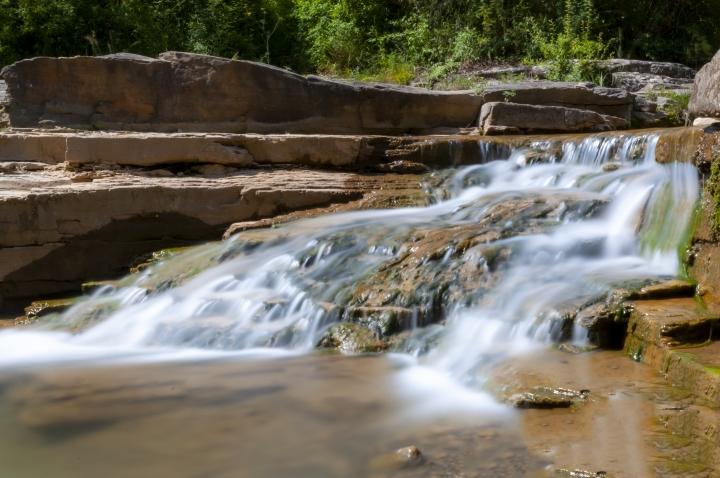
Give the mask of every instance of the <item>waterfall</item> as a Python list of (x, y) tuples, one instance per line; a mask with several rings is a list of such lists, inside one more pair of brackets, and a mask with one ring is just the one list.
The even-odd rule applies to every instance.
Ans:
[[(479, 148), (489, 154), (479, 157), (477, 163), (452, 172), (432, 197), (444, 198), (426, 207), (349, 212), (300, 221), (267, 231), (241, 233), (227, 241), (203, 246), (168, 260), (122, 282), (122, 287), (104, 289), (81, 301), (48, 325), (0, 332), (0, 364), (125, 357), (138, 360), (221, 353), (303, 353), (313, 350), (330, 325), (348, 318), (348, 309), (365, 305), (362, 286), (381, 288), (374, 279), (383, 270), (388, 291), (404, 278), (392, 276), (394, 264), (415, 251), (420, 236), (456, 229), (464, 231), (470, 246), (449, 245), (441, 257), (425, 258), (421, 266), (439, 275), (451, 269), (461, 275), (463, 266), (486, 272), (487, 281), (446, 296), (433, 289), (433, 277), (422, 278), (398, 305), (414, 312), (409, 337), (397, 347), (400, 352), (417, 355), (422, 362), (469, 383), (481, 382), (484, 368), (508, 356), (558, 339), (553, 325), (564, 306), (601, 295), (623, 281), (676, 275), (679, 269), (678, 250), (691, 223), (700, 183), (695, 166), (681, 162), (660, 164), (655, 161), (658, 133), (631, 135), (602, 135), (532, 142), (520, 148)], [(584, 341), (584, 332), (576, 327), (571, 340)], [(419, 319), (431, 309), (436, 316)], [(487, 223), (490, 233), (476, 227)], [(476, 233), (486, 234), (478, 243)]]

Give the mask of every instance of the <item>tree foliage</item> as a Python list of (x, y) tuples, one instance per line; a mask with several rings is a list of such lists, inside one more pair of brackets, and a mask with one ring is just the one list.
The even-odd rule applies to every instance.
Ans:
[(720, 48), (720, 0), (455, 0), (0, 0), (0, 64), (7, 64), (22, 58), (40, 55), (62, 56), (126, 51), (154, 56), (165, 50), (181, 50), (264, 61), (304, 71), (321, 71), (343, 73), (388, 69), (402, 73), (406, 68), (433, 68), (441, 65), (526, 59), (560, 59), (559, 70), (567, 70), (569, 63), (562, 61), (609, 55), (656, 60), (679, 61), (698, 67)]

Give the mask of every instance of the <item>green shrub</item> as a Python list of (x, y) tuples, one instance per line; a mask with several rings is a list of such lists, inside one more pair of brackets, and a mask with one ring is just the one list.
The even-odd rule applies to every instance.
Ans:
[(709, 59), (720, 46), (720, 9), (714, 0), (459, 0), (0, 0), (0, 66), (33, 55), (61, 56), (126, 51), (154, 56), (165, 50), (185, 50), (221, 56), (264, 61), (302, 71), (379, 76), (406, 83), (410, 71), (452, 72), (467, 64), (514, 62), (522, 58), (548, 62), (554, 79), (602, 80), (592, 60), (614, 54), (634, 58), (685, 62), (696, 67)]
[(679, 93), (662, 87), (650, 92), (646, 95), (649, 100), (656, 101), (661, 97), (666, 99), (661, 109), (668, 117), (671, 124), (676, 125), (684, 125), (686, 122), (690, 99), (690, 94), (686, 92)]

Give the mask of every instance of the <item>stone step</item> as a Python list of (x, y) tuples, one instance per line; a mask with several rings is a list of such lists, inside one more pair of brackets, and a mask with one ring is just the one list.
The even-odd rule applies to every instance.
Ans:
[(707, 311), (694, 298), (673, 298), (671, 299), (632, 301), (628, 303), (632, 310), (629, 320), (628, 329), (628, 334), (645, 343), (668, 348), (691, 345), (704, 344), (711, 340), (714, 331), (720, 323), (720, 316)]
[(691, 298), (638, 301), (630, 302), (632, 309), (630, 316), (625, 346), (625, 350), (633, 359), (649, 364), (665, 374), (671, 383), (689, 389), (701, 403), (714, 408), (720, 408), (720, 342), (716, 341), (719, 332), (720, 316), (704, 308), (702, 304)]
[[(217, 165), (233, 168), (290, 165), (343, 170), (372, 170), (380, 172), (416, 173), (425, 171), (429, 167), (450, 167), (468, 164), (476, 164), (509, 157), (511, 148), (528, 147), (545, 142), (557, 144), (547, 150), (559, 154), (564, 142), (580, 142), (588, 136), (579, 134), (551, 134), (531, 136), (483, 136), (478, 134), (419, 136), (324, 135), (182, 133), (92, 132), (62, 130), (14, 129), (0, 132), (0, 173), (41, 170), (47, 165), (62, 165), (71, 169), (128, 167), (151, 168), (198, 165)], [(655, 130), (660, 134), (656, 155), (658, 162), (682, 161), (690, 159), (701, 134), (701, 130), (689, 128)], [(597, 133), (598, 137), (610, 137), (632, 133), (608, 132)], [(500, 107), (523, 108), (527, 106), (501, 104)]]

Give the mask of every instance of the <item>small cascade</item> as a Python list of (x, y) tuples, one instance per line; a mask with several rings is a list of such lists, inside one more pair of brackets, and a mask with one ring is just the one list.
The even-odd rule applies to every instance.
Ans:
[(594, 299), (626, 281), (677, 275), (679, 269), (678, 250), (685, 239), (698, 196), (698, 176), (694, 166), (681, 162), (662, 164), (655, 161), (659, 133), (630, 135), (611, 134), (524, 142), (523, 147), (480, 147), (476, 164), (438, 173), (439, 183), (431, 193), (437, 200), (428, 207), (350, 212), (301, 221), (268, 231), (246, 231), (224, 242), (206, 245), (168, 260), (123, 281), (121, 287), (103, 289), (78, 303), (52, 324), (0, 333), (0, 363), (123, 356), (274, 350), (301, 353), (313, 350), (332, 326), (340, 321), (358, 322), (382, 338), (406, 330), (406, 338), (395, 345), (397, 351), (419, 356), (422, 361), (468, 383), (482, 383), (483, 370), (502, 359), (554, 340), (585, 340), (584, 331), (561, 320), (567, 307)]

